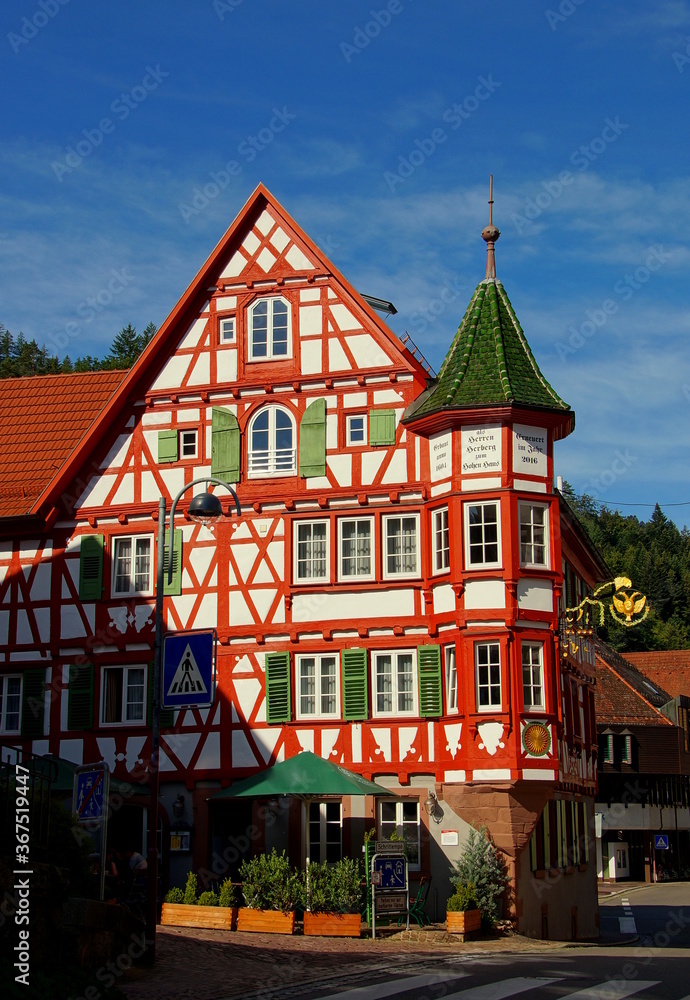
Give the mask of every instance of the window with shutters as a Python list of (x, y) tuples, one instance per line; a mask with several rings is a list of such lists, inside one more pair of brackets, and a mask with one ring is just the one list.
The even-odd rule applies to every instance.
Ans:
[(367, 418), (366, 414), (350, 414), (346, 416), (346, 447), (361, 447), (367, 444)]
[(288, 651), (266, 653), (265, 659), (266, 715), (267, 724), (273, 724), (291, 721), (290, 655)]
[(543, 646), (539, 643), (523, 642), (521, 646), (523, 689), (523, 700), (525, 710), (536, 709), (544, 710), (543, 658)]
[(2, 675), (0, 679), (0, 734), (18, 734), (20, 730), (22, 684), (21, 675)]
[(99, 534), (97, 535), (82, 535), (80, 541), (79, 597), (83, 600), (99, 600), (102, 595), (103, 556), (104, 536)]
[(374, 576), (373, 543), (373, 517), (364, 518), (340, 518), (338, 524), (338, 536), (339, 560), (338, 575), (341, 580), (371, 580)]
[(401, 799), (396, 801), (379, 799), (378, 803), (379, 823), (379, 835), (381, 840), (390, 840), (394, 833), (396, 838), (404, 841), (407, 849), (408, 866), (410, 870), (420, 870), (420, 810), (418, 801)]
[(448, 508), (443, 507), (432, 512), (433, 573), (440, 573), (449, 569), (450, 559)]
[(135, 594), (148, 595), (152, 594), (152, 557), (153, 541), (152, 536), (126, 536), (115, 538), (113, 542), (113, 576), (112, 591), (113, 595), (131, 595)]
[(614, 761), (614, 735), (611, 733), (605, 733), (600, 738), (600, 750), (602, 762), (612, 764)]
[(269, 476), (282, 476), (296, 474), (296, 450), (295, 445), (296, 437), (294, 420), (288, 411), (279, 406), (267, 406), (258, 411), (249, 423), (248, 432), (248, 476), (255, 478)]
[(179, 431), (179, 451), (181, 459), (196, 459), (199, 457), (198, 444), (198, 428), (191, 428), (189, 429), (183, 429)]
[(147, 667), (138, 665), (136, 666), (112, 667), (103, 668), (101, 679), (101, 725), (117, 724), (143, 725), (145, 721), (145, 691)]
[(260, 299), (250, 307), (248, 330), (249, 346), (248, 357), (250, 361), (277, 360), (288, 358), (291, 354), (291, 321), (289, 304), (281, 297)]
[(372, 657), (372, 686), (374, 694), (374, 717), (390, 716), (414, 716), (418, 714), (417, 668), (415, 651), (396, 651), (394, 652), (373, 652)]
[(355, 648), (351, 649), (343, 649), (341, 653), (343, 718), (348, 721), (360, 721), (368, 718), (368, 692), (367, 651), (363, 648)]
[(384, 577), (388, 579), (419, 576), (419, 514), (404, 516), (397, 516), (385, 515), (383, 519), (383, 539), (384, 551), (383, 555)]
[(498, 642), (475, 643), (476, 708), (478, 712), (500, 710), (502, 706), (501, 679), (501, 669), (500, 646)]
[[(519, 506), (520, 550), (520, 562), (523, 566), (539, 568), (548, 568), (549, 564), (547, 507), (544, 505), (521, 502)], [(576, 598), (579, 602), (579, 593)]]
[(499, 505), (495, 501), (486, 503), (466, 504), (464, 508), (465, 514), (465, 561), (467, 568), (482, 567), (494, 567), (500, 565), (500, 554)]
[(453, 713), (458, 712), (457, 678), (456, 651), (455, 646), (448, 646), (444, 648), (444, 653), (446, 684), (446, 709), (448, 713)]
[(318, 654), (314, 655), (296, 657), (297, 718), (335, 718), (340, 716), (339, 692), (340, 688), (337, 656), (332, 654)]
[(294, 523), (294, 546), (293, 553), (294, 579), (295, 583), (306, 583), (326, 580), (330, 578), (329, 539), (329, 523), (326, 519), (317, 521), (299, 521)]

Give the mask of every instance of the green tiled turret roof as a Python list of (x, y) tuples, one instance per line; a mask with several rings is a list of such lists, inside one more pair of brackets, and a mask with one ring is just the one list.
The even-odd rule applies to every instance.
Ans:
[(509, 405), (541, 407), (554, 411), (567, 411), (571, 408), (559, 397), (540, 372), (515, 313), (502, 285), (495, 277), (487, 277), (478, 285), (435, 382), (428, 389), (417, 406), (413, 404), (408, 415), (412, 419), (456, 408)]

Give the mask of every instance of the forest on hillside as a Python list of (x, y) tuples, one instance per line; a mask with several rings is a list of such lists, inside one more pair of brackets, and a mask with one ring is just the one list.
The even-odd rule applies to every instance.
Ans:
[(647, 597), (650, 609), (648, 616), (641, 624), (629, 628), (616, 624), (608, 614), (604, 628), (598, 629), (598, 635), (620, 651), (690, 649), (690, 531), (685, 527), (681, 530), (668, 519), (657, 504), (648, 521), (605, 508), (588, 495), (577, 496), (567, 482), (563, 490), (564, 496), (609, 566), (613, 577), (623, 576), (629, 578), (634, 589)]
[(35, 339), (28, 341), (21, 332), (16, 337), (0, 323), (0, 378), (96, 371), (101, 370), (129, 369), (156, 331), (156, 326), (150, 322), (140, 335), (130, 323), (117, 334), (107, 355), (101, 359), (89, 355), (77, 357), (74, 362), (67, 356), (61, 360), (44, 346), (39, 346)]

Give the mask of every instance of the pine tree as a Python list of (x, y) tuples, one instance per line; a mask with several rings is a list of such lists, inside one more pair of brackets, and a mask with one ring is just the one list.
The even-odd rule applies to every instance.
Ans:
[(464, 885), (472, 885), (477, 903), (481, 912), (483, 925), (493, 926), (500, 917), (500, 906), (499, 901), (509, 881), (506, 867), (498, 851), (489, 838), (487, 828), (483, 825), (479, 830), (471, 828), (468, 840), (458, 861), (454, 863), (454, 872), (451, 876), (451, 881), (455, 886)]

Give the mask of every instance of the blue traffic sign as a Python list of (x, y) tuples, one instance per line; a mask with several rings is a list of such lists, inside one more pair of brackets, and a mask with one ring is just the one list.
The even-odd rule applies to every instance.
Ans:
[(213, 704), (215, 691), (215, 660), (216, 632), (212, 630), (206, 631), (171, 633), (165, 636), (163, 648), (163, 667), (162, 704), (163, 708), (206, 707)]
[(107, 802), (107, 771), (102, 767), (92, 769), (76, 771), (74, 779), (74, 811), (80, 821), (99, 820), (103, 819)]
[(658, 850), (669, 850), (669, 839), (667, 834), (660, 834), (658, 835), (654, 835), (654, 848)]
[(374, 872), (380, 873), (379, 889), (407, 889), (406, 857), (402, 855), (398, 856), (394, 856), (385, 857), (377, 857), (374, 862)]

